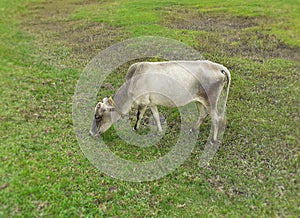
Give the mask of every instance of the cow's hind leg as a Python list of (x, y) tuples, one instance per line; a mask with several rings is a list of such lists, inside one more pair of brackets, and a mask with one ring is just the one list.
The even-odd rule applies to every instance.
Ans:
[(211, 113), (212, 125), (212, 143), (217, 142), (219, 143), (220, 142), (219, 140), (221, 139), (225, 129), (225, 121), (226, 121), (224, 113), (218, 113), (217, 109), (216, 108), (212, 110), (211, 111), (210, 115)]
[(196, 123), (192, 129), (193, 132), (195, 132), (199, 127), (208, 115), (208, 112), (206, 107), (200, 102), (196, 101), (196, 105), (198, 109), (199, 115), (199, 117)]
[(220, 138), (222, 135), (223, 128), (222, 125), (224, 122), (224, 114), (223, 112), (218, 110), (219, 99), (221, 94), (222, 88), (221, 90), (221, 86), (220, 89), (215, 97), (216, 98), (212, 97), (210, 99), (210, 107), (209, 109), (211, 117), (212, 123), (212, 137), (211, 142), (214, 143), (220, 143)]
[(212, 110), (210, 114), (211, 115), (212, 125), (212, 143), (216, 142), (218, 137), (219, 121), (219, 117), (216, 110)]
[(155, 121), (159, 132), (162, 132), (162, 128), (161, 126), (160, 119), (158, 111), (157, 106), (151, 106), (150, 108), (151, 110)]
[(139, 105), (138, 107), (137, 118), (136, 125), (135, 123), (134, 130), (135, 130), (139, 129), (141, 121), (145, 112), (147, 108), (147, 105)]

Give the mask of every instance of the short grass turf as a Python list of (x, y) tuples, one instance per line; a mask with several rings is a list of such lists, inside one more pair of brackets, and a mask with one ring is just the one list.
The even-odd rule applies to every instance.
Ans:
[[(0, 93), (1, 99), (0, 124), (0, 217), (209, 217), (297, 217), (299, 213), (299, 161), (300, 157), (299, 138), (299, 28), (300, 5), (299, 1), (213, 1), (136, 1), (120, 0), (116, 1), (72, 0), (59, 1), (21, 0), (1, 0), (0, 5)], [(132, 183), (111, 178), (95, 169), (82, 153), (73, 131), (72, 116), (72, 103), (76, 83), (85, 65), (97, 54), (109, 46), (126, 39), (145, 35), (163, 36), (181, 41), (195, 48), (206, 58), (224, 64), (232, 73), (232, 83), (227, 110), (227, 125), (222, 146), (208, 166), (200, 169), (197, 165), (209, 131), (209, 120), (202, 125), (200, 137), (190, 159), (170, 175), (152, 182)], [(105, 138), (112, 151), (124, 158), (142, 160), (163, 155), (173, 146), (169, 142), (176, 139), (176, 132), (171, 125), (177, 123), (176, 111), (162, 110), (168, 117), (169, 130), (165, 140), (150, 148), (138, 149), (123, 142), (116, 137), (113, 129), (107, 132)], [(124, 80), (129, 63), (120, 67), (107, 78), (106, 87), (99, 90), (99, 97), (113, 94)]]

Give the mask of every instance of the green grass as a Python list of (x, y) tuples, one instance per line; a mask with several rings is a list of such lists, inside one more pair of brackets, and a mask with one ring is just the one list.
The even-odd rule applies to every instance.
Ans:
[[(202, 1), (190, 0), (179, 3), (175, 1), (84, 1), (73, 0), (44, 2), (37, 0), (1, 0), (0, 5), (0, 93), (1, 100), (0, 115), (0, 217), (178, 217), (297, 217), (299, 213), (299, 135), (299, 22), (299, 1), (250, 1), (242, 4), (238, 1)], [(197, 164), (209, 132), (209, 120), (200, 127), (201, 133), (190, 159), (171, 174), (157, 181), (134, 183), (116, 180), (98, 171), (84, 156), (78, 144), (73, 130), (72, 117), (72, 104), (75, 87), (81, 72), (87, 62), (106, 47), (131, 37), (144, 35), (158, 35), (176, 39), (194, 47), (209, 59), (223, 64), (230, 69), (232, 76), (232, 85), (228, 102), (227, 125), (222, 146), (207, 168), (199, 168)], [(105, 134), (105, 140), (115, 153), (130, 160), (147, 160), (159, 157), (168, 152), (176, 138), (176, 126), (178, 118), (176, 110), (161, 109), (168, 119), (168, 134), (157, 146), (144, 149), (128, 145), (118, 138), (113, 128)], [(130, 62), (119, 68), (107, 78), (106, 82), (113, 85), (113, 89), (100, 89), (99, 96), (112, 95), (124, 81), (126, 70)]]
[(169, 8), (192, 8), (203, 13), (211, 12), (221, 14), (225, 13), (235, 16), (266, 17), (271, 21), (267, 27), (270, 33), (276, 33), (283, 40), (291, 45), (295, 45), (299, 44), (299, 34), (297, 34), (300, 30), (299, 22), (300, 16), (299, 1), (285, 1), (284, 5), (281, 1), (249, 1), (241, 3), (240, 1), (226, 1), (222, 2), (216, 1), (197, 1), (191, 0), (178, 3), (178, 1), (151, 1), (146, 0), (140, 1), (129, 1), (124, 0), (120, 1), (107, 2), (100, 7), (96, 7), (93, 4), (82, 7), (74, 11), (71, 16), (72, 19), (87, 19), (100, 22), (105, 22), (112, 25), (126, 27), (134, 36), (138, 36), (147, 34), (156, 35), (165, 35), (169, 37), (174, 37), (173, 32), (169, 34), (169, 30), (162, 26), (158, 25), (165, 15), (170, 13)]

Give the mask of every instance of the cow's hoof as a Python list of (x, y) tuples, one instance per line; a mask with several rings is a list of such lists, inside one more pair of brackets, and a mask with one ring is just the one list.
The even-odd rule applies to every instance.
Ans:
[(219, 140), (213, 140), (213, 138), (210, 142), (211, 144), (216, 145), (218, 144), (219, 146), (221, 143), (221, 141)]
[(97, 137), (101, 135), (99, 133), (95, 133), (91, 131), (89, 131), (89, 135), (93, 137)]
[(189, 134), (195, 134), (193, 135), (197, 136), (197, 132), (198, 133), (196, 128), (192, 128), (189, 130)]

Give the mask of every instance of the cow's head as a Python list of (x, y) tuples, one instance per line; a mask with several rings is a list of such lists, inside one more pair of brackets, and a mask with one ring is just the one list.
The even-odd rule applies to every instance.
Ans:
[(115, 110), (114, 106), (113, 106), (107, 97), (103, 99), (103, 102), (98, 102), (95, 108), (94, 118), (93, 120), (92, 127), (90, 131), (90, 135), (94, 136), (98, 136), (98, 135), (103, 133), (109, 129), (113, 122), (112, 121), (111, 112)]

